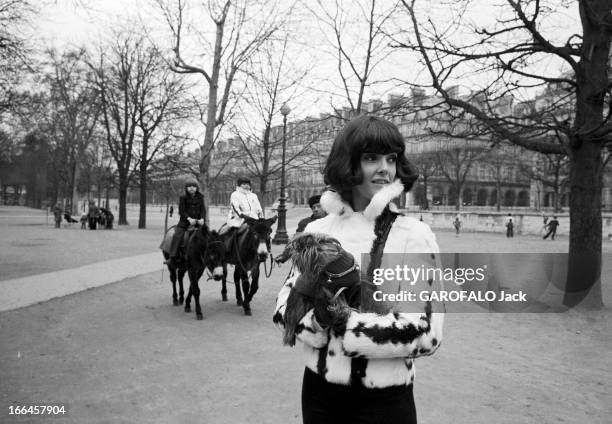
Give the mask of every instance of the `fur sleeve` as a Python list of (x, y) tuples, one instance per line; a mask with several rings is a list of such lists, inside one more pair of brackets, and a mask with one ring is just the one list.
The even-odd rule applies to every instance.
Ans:
[(279, 328), (284, 328), (285, 324), (284, 317), (286, 305), (289, 294), (297, 279), (299, 272), (293, 267), (288, 276), (280, 291), (277, 296), (276, 300), (276, 304), (275, 311), (273, 317), (273, 321)]
[[(322, 328), (316, 321), (314, 317), (314, 310), (310, 310), (300, 321), (296, 330), (296, 338), (303, 343), (315, 348), (320, 348), (326, 345), (329, 339), (328, 330)], [(294, 267), (286, 280), (277, 297), (276, 302), (275, 312), (273, 316), (273, 322), (280, 328), (284, 328), (285, 322), (284, 318), (286, 305), (288, 296), (300, 273)]]
[(296, 330), (296, 338), (302, 342), (312, 347), (319, 349), (327, 345), (329, 338), (329, 331), (320, 327), (314, 316), (314, 309), (311, 309), (300, 322)]
[[(347, 321), (343, 342), (344, 349), (349, 356), (361, 356), (369, 358), (416, 357), (426, 355), (430, 355), (436, 351), (442, 340), (442, 329), (444, 317), (444, 305), (440, 302), (431, 301), (423, 303), (419, 308), (420, 312), (406, 313), (391, 313), (384, 315), (369, 313), (352, 312)], [(401, 223), (397, 234), (402, 236), (405, 229), (407, 233), (403, 250), (405, 255), (412, 253), (430, 253), (436, 266), (440, 267), (439, 247), (436, 242), (435, 236), (429, 227), (421, 222), (415, 221), (414, 223), (408, 222), (402, 224), (414, 224), (403, 228)], [(442, 282), (432, 279), (429, 283), (432, 290), (438, 291), (443, 289)], [(404, 255), (404, 263), (409, 263), (409, 257)], [(418, 234), (417, 240), (413, 235)]]
[(352, 313), (349, 317), (343, 339), (343, 347), (347, 356), (357, 356), (369, 358), (415, 357), (433, 354), (440, 344), (442, 333), (442, 326), (443, 314), (437, 313), (426, 313), (422, 314), (408, 313), (390, 313), (386, 315), (380, 315), (373, 313)]

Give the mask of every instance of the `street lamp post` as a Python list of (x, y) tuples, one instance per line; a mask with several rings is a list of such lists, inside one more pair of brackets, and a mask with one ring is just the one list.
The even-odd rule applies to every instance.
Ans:
[(286, 148), (286, 132), (287, 116), (291, 110), (287, 104), (283, 104), (280, 111), (283, 116), (283, 126), (282, 149), (281, 176), (281, 181), (280, 196), (278, 208), (278, 224), (274, 239), (271, 241), (275, 244), (286, 244), (288, 241), (288, 235), (286, 229), (286, 202), (285, 181), (286, 177), (285, 172)]

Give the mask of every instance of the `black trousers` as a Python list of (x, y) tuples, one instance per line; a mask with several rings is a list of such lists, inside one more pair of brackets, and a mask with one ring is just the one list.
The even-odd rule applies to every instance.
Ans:
[(327, 382), (324, 378), (307, 368), (304, 374), (302, 389), (302, 412), (304, 424), (416, 424), (417, 420), (412, 385), (406, 386), (395, 386), (377, 389), (341, 385)]
[(549, 229), (549, 230), (545, 236), (542, 238), (547, 240), (548, 236), (552, 236), (552, 240), (554, 240), (556, 233), (556, 228), (552, 228), (554, 229)]

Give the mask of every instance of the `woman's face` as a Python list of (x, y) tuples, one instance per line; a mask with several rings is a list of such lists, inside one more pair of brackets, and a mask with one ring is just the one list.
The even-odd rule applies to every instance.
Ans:
[(360, 169), (363, 176), (362, 183), (353, 188), (353, 198), (357, 196), (369, 201), (380, 189), (392, 183), (395, 179), (397, 170), (396, 165), (398, 153), (383, 154), (369, 153), (362, 153), (360, 159)]

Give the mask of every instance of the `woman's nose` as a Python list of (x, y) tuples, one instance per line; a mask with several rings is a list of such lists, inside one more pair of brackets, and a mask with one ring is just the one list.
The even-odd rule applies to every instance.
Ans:
[(389, 165), (386, 160), (383, 159), (378, 162), (377, 173), (380, 174), (387, 174), (389, 171)]

